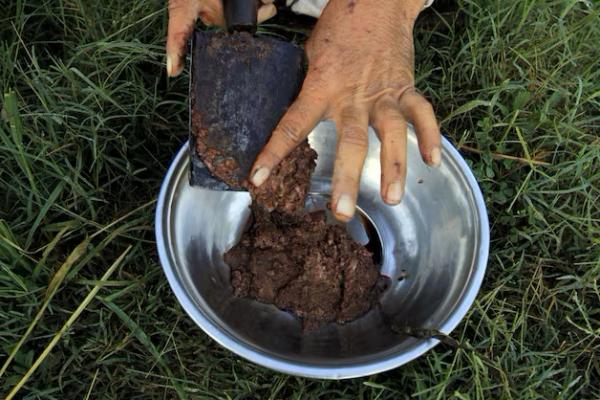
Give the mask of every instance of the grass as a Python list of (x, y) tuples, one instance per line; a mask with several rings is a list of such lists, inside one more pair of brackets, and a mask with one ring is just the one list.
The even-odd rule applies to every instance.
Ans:
[(440, 0), (421, 16), (416, 32), (418, 86), (433, 102), (444, 130), (470, 162), (485, 194), (490, 213), (492, 240), (488, 273), (474, 307), (452, 336), (461, 346), (441, 345), (425, 356), (401, 368), (367, 378), (338, 382), (311, 380), (277, 374), (244, 361), (217, 346), (192, 323), (174, 299), (158, 263), (153, 234), (153, 211), (160, 182), (171, 158), (187, 134), (187, 76), (166, 80), (163, 50), (167, 17), (164, 1), (0, 1), (0, 108), (0, 365), (15, 355), (0, 376), (0, 397), (23, 384), (16, 398), (35, 399), (99, 398), (340, 399), (600, 399), (600, 61), (600, 8), (595, 1), (555, 0), (460, 0), (456, 3)]

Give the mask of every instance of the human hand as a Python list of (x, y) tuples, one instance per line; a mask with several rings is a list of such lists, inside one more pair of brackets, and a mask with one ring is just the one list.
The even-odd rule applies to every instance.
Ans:
[(271, 170), (299, 144), (303, 141), (318, 122), (323, 119), (335, 120), (337, 131), (337, 151), (332, 180), (332, 210), (338, 220), (347, 221), (353, 217), (358, 193), (361, 173), (368, 147), (368, 123), (375, 128), (381, 141), (381, 195), (384, 201), (391, 205), (399, 203), (404, 193), (406, 174), (407, 121), (415, 126), (422, 158), (428, 165), (437, 166), (441, 163), (440, 133), (432, 105), (414, 89), (414, 71), (413, 30), (414, 22), (424, 4), (424, 0), (330, 0), (306, 45), (309, 67), (301, 92), (277, 126), (270, 140), (257, 158), (252, 169), (251, 182), (257, 187), (266, 181)]
[[(177, 76), (183, 69), (183, 56), (186, 54), (187, 42), (193, 30), (197, 18), (200, 18), (205, 25), (210, 25), (225, 26), (223, 11), (222, 0), (169, 0), (168, 7), (169, 11), (168, 32), (166, 48), (167, 56), (167, 72), (168, 76)], [(273, 0), (260, 0), (261, 5), (258, 10), (258, 14), (257, 19), (259, 23), (264, 21), (272, 17), (276, 14), (276, 8), (273, 3)]]

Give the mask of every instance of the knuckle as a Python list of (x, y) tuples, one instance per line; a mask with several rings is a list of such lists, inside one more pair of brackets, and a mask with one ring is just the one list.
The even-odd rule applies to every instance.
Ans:
[(423, 107), (431, 114), (435, 114), (435, 110), (433, 108), (433, 104), (432, 104), (427, 100), (425, 100), (425, 104), (424, 102)]
[(189, 3), (188, 0), (169, 0), (168, 3), (168, 8), (169, 12), (180, 10), (188, 6)]
[(420, 108), (429, 112), (433, 113), (434, 111), (432, 103), (422, 96), (420, 96)]
[(406, 164), (397, 158), (393, 158), (384, 162), (384, 173), (387, 177), (391, 178), (404, 176), (406, 172)]
[(419, 108), (420, 108), (418, 102), (415, 101), (411, 99), (404, 102), (403, 107), (403, 111), (410, 115), (408, 116), (415, 114), (413, 113), (418, 112)]
[(433, 106), (425, 97), (420, 94), (416, 92), (412, 92), (406, 96), (402, 98), (404, 105), (408, 110), (416, 112), (417, 111), (433, 111)]
[(393, 113), (389, 113), (386, 117), (386, 121), (387, 123), (392, 125), (394, 128), (398, 128), (398, 126), (405, 123), (405, 118), (396, 110), (395, 109)]
[(387, 114), (384, 119), (380, 122), (380, 127), (378, 132), (383, 136), (387, 136), (388, 141), (397, 138), (401, 135), (406, 135), (406, 128), (407, 124), (405, 118), (400, 112), (396, 111), (395, 112)]
[(343, 189), (341, 188), (349, 189), (359, 185), (359, 177), (347, 171), (343, 170), (337, 173), (332, 182), (334, 189)]
[(266, 146), (262, 151), (259, 158), (256, 163), (263, 165), (275, 165), (279, 163), (283, 158), (283, 156), (272, 149), (272, 146)]
[(382, 138), (387, 136), (391, 134), (395, 137), (400, 134), (406, 133), (405, 124), (406, 126), (406, 121), (403, 115), (397, 110), (393, 110), (393, 112), (383, 114), (379, 114), (373, 121), (373, 126), (377, 131)]
[(289, 124), (293, 124), (294, 126), (298, 126), (303, 125), (299, 122), (309, 120), (311, 113), (312, 108), (315, 107), (315, 103), (311, 101), (310, 97), (304, 93), (291, 105), (288, 111), (288, 118), (293, 122), (289, 122)]
[(283, 120), (278, 126), (274, 134), (283, 139), (287, 142), (291, 144), (295, 145), (300, 143), (302, 139), (302, 135), (298, 126), (298, 124), (288, 121)]
[(380, 134), (384, 131), (390, 129), (390, 124), (393, 129), (404, 123), (404, 119), (399, 110), (400, 107), (398, 102), (395, 98), (388, 94), (377, 100), (373, 107), (373, 115), (372, 113), (373, 126)]
[(390, 113), (396, 112), (398, 108), (398, 104), (391, 96), (387, 95), (377, 101), (375, 105), (375, 112), (381, 115), (384, 116)]
[(310, 95), (310, 96), (314, 98), (318, 98), (323, 95), (326, 90), (328, 82), (324, 77), (322, 73), (316, 67), (312, 67), (314, 68), (308, 72), (306, 77), (302, 86), (302, 94), (306, 96)]
[(347, 126), (354, 125), (358, 125), (357, 119), (356, 114), (357, 116), (357, 111), (355, 108), (346, 106), (343, 105), (343, 101), (339, 101), (339, 104), (336, 108), (339, 114), (338, 118), (341, 124)]
[(181, 45), (185, 45), (186, 42), (188, 38), (191, 34), (193, 28), (191, 25), (189, 26), (180, 27), (181, 30), (175, 31), (177, 32), (172, 32), (170, 36), (171, 40), (174, 44)]
[(354, 124), (348, 124), (350, 125), (343, 126), (340, 133), (340, 144), (356, 146), (356, 147), (365, 148), (368, 146), (368, 138), (366, 130), (361, 126)]

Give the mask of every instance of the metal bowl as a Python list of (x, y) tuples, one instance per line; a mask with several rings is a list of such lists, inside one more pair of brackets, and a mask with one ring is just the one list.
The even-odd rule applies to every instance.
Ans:
[[(456, 327), (471, 306), (480, 287), (488, 259), (489, 231), (487, 214), (483, 197), (467, 164), (447, 140), (443, 140), (443, 160), (441, 168), (430, 168), (421, 161), (414, 132), (409, 128), (408, 147), (408, 173), (405, 197), (399, 206), (389, 207), (382, 202), (379, 192), (380, 173), (379, 144), (374, 132), (370, 131), (370, 146), (362, 176), (357, 217), (347, 225), (353, 237), (373, 250), (381, 266), (381, 273), (389, 277), (389, 286), (381, 297), (380, 305), (358, 320), (344, 325), (330, 324), (316, 331), (303, 332), (300, 322), (292, 315), (273, 306), (234, 297), (230, 285), (230, 270), (221, 257), (240, 237), (249, 212), (250, 197), (248, 193), (212, 191), (189, 186), (188, 145), (183, 146), (169, 168), (160, 192), (156, 214), (156, 239), (162, 266), (175, 295), (187, 313), (207, 334), (227, 349), (255, 363), (279, 371), (300, 376), (337, 379), (363, 376), (393, 369), (418, 357), (439, 343), (436, 339), (420, 339), (403, 333), (403, 329), (435, 329), (448, 334)], [(335, 125), (324, 121), (311, 134), (309, 141), (318, 154), (317, 167), (312, 179), (311, 194), (307, 200), (307, 208), (322, 208), (327, 201), (335, 153)]]

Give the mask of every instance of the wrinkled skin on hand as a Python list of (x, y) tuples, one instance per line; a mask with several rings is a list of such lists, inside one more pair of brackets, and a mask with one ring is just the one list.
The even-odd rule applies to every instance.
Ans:
[(342, 221), (350, 220), (354, 214), (361, 173), (368, 146), (368, 124), (374, 127), (381, 141), (381, 195), (384, 201), (391, 205), (399, 203), (404, 193), (406, 173), (407, 122), (414, 124), (422, 157), (427, 165), (436, 166), (441, 163), (440, 133), (432, 105), (414, 89), (413, 26), (425, 0), (330, 0), (315, 28), (306, 46), (309, 68), (300, 94), (278, 125), (270, 140), (256, 160), (251, 173), (251, 180), (257, 187), (266, 181), (271, 170), (299, 144), (303, 141), (320, 120), (329, 119), (335, 121), (337, 132), (337, 152), (332, 181), (331, 207), (335, 216)]
[[(212, 26), (224, 26), (225, 24), (223, 13), (222, 0), (169, 0), (168, 4), (169, 14), (167, 42), (166, 48), (167, 54), (167, 75), (174, 76), (180, 74), (183, 69), (183, 58), (187, 49), (187, 41), (191, 35), (195, 22), (199, 17), (205, 25)], [(276, 14), (276, 7), (272, 4), (274, 0), (260, 0), (261, 5), (258, 10), (258, 23), (262, 22), (272, 17)]]

